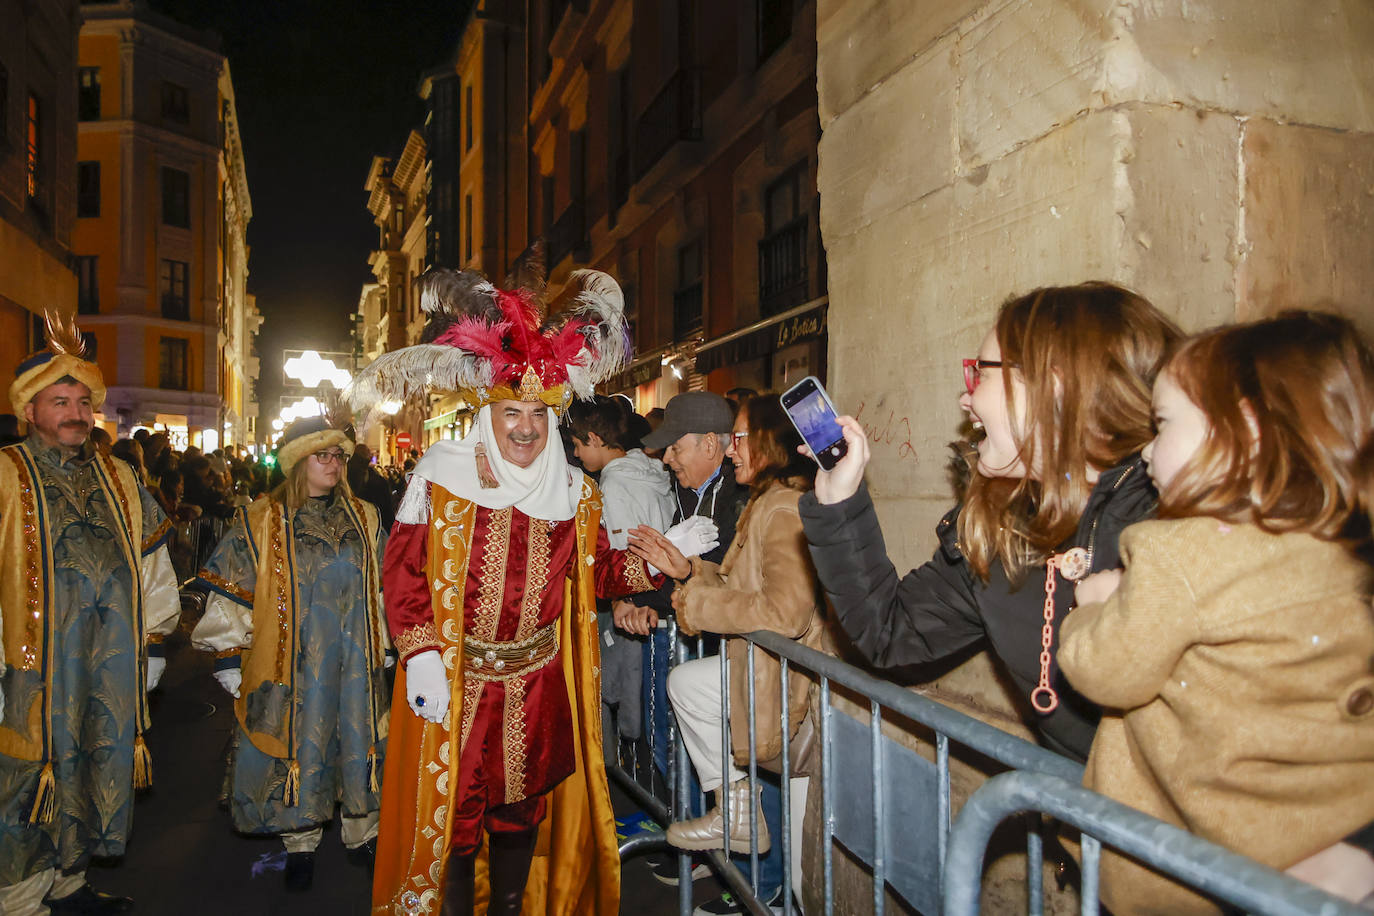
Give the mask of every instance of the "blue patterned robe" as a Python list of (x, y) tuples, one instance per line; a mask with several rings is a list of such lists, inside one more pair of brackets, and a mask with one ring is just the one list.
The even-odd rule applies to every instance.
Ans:
[[(348, 817), (378, 811), (380, 769), (389, 700), (381, 652), (374, 636), (381, 632), (379, 584), (369, 602), (366, 585), (368, 562), (358, 521), (372, 516), (349, 511), (342, 500), (323, 497), (310, 500), (290, 517), (292, 540), (288, 567), (293, 568), (297, 613), (278, 613), (272, 588), (261, 589), (260, 570), (274, 576), (271, 546), (261, 543), (252, 521), (267, 507), (240, 511), (200, 576), (215, 591), (193, 635), (193, 645), (219, 655), (218, 667), (240, 664), (245, 673), (227, 781), (234, 827), (246, 833), (279, 833), (310, 829), (332, 818), (337, 804)], [(267, 677), (254, 684), (252, 653), (277, 650), (277, 629), (293, 625), (297, 627), (294, 658), (280, 679)], [(254, 737), (266, 735), (290, 748), (289, 756), (267, 752)], [(299, 793), (293, 804), (287, 790), (293, 759), (299, 767)], [(374, 563), (384, 549), (385, 531), (375, 529)], [(270, 510), (278, 520), (283, 509), (278, 502)], [(263, 597), (272, 607), (253, 609)]]
[[(5, 699), (0, 749), (0, 886), (12, 885), (47, 868), (81, 871), (92, 857), (122, 856), (130, 830), (135, 776), (135, 743), (148, 718), (144, 695), (145, 645), (176, 627), (180, 608), (174, 577), (164, 543), (169, 527), (159, 507), (126, 466), (96, 456), (89, 442), (71, 459), (33, 438), (0, 451), (4, 474), (0, 492), (0, 516), (24, 532), (0, 566), (5, 616), (51, 612), (24, 645), (14, 645), (14, 620), (6, 619), (6, 669), (0, 680)], [(41, 815), (40, 782), (46, 762), (52, 763), (52, 818)], [(41, 498), (22, 483), (34, 471), (42, 484)], [(45, 541), (51, 562), (29, 556)], [(31, 513), (37, 524), (28, 531), (22, 519)], [(134, 519), (131, 531), (119, 518)], [(134, 569), (127, 559), (139, 557)]]

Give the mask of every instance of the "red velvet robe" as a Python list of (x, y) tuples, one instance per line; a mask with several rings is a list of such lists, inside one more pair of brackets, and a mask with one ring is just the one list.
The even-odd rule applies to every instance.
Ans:
[[(502, 682), (467, 676), (461, 701), (460, 776), (454, 803), (459, 811), (515, 804), (544, 794), (574, 771), (571, 710), (561, 659), (557, 656), (534, 672)], [(565, 587), (576, 558), (576, 519), (558, 522), (533, 519), (514, 508), (492, 510), (476, 506), (472, 531), (463, 533), (468, 564), (463, 597), (464, 633), (488, 642), (508, 642), (526, 638), (540, 628), (554, 623), (564, 611)], [(435, 630), (432, 588), (438, 581), (427, 569), (432, 525), (396, 522), (389, 541), (382, 570), (387, 620), (403, 664), (416, 653), (441, 647)], [(604, 528), (598, 527), (593, 568), (597, 597), (615, 598), (661, 585), (663, 577), (650, 577), (642, 559), (610, 548)], [(530, 805), (507, 811), (506, 829), (535, 825), (540, 817), (540, 806)], [(433, 486), (435, 506), (451, 498)]]

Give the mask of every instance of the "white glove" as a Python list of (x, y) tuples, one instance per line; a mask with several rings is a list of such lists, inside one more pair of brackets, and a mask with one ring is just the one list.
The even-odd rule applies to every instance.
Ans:
[(240, 668), (234, 667), (218, 670), (213, 672), (215, 678), (224, 690), (235, 698), (239, 698), (242, 679), (242, 673)]
[(387, 670), (395, 666), (397, 660), (397, 656), (391, 652), (387, 652), (384, 656), (384, 666)]
[(446, 670), (439, 652), (435, 650), (428, 650), (411, 657), (406, 664), (407, 686), (407, 701), (414, 714), (429, 722), (440, 723), (445, 722), (450, 702), (450, 688)]
[(719, 545), (719, 533), (716, 524), (707, 516), (693, 516), (666, 530), (665, 536), (687, 558), (698, 556), (713, 549)]
[(166, 668), (167, 663), (165, 657), (153, 656), (149, 656), (147, 660), (147, 670), (146, 689), (149, 693), (156, 688)]

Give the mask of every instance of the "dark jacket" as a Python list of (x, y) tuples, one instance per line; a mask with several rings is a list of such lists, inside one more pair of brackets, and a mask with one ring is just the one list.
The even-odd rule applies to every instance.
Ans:
[[(822, 506), (811, 492), (802, 497), (800, 511), (812, 558), (838, 619), (858, 651), (878, 669), (940, 661), (986, 637), (993, 655), (1000, 659), (1046, 746), (1082, 762), (1087, 758), (1099, 716), (1098, 708), (1076, 693), (1051, 661), (1050, 679), (1060, 701), (1057, 709), (1045, 716), (1030, 709), (1027, 699), (1038, 684), (1044, 604), (1045, 567), (1030, 571), (1019, 588), (1012, 587), (1000, 562), (993, 562), (986, 585), (973, 574), (957, 543), (957, 506), (937, 526), (940, 545), (929, 562), (900, 578), (888, 557), (873, 502), (865, 484), (850, 500)], [(1091, 546), (1093, 572), (1120, 566), (1118, 539), (1124, 527), (1153, 515), (1157, 497), (1141, 459), (1137, 456), (1102, 474), (1089, 499), (1074, 538), (1060, 547)], [(1073, 605), (1073, 582), (1057, 578), (1052, 655), (1057, 648), (1058, 626)]]
[[(703, 560), (719, 565), (735, 538), (738, 519), (749, 499), (750, 488), (736, 484), (733, 463), (723, 461), (719, 476), (703, 494), (704, 509), (698, 514), (698, 499), (695, 490), (683, 486), (674, 479), (672, 484), (676, 491), (676, 505), (671, 523), (676, 524), (695, 514), (709, 516), (717, 526), (719, 534), (719, 546), (701, 555)], [(648, 606), (654, 608), (662, 619), (672, 614), (671, 598), (675, 583), (670, 578), (658, 589), (629, 596), (629, 600), (638, 606)]]

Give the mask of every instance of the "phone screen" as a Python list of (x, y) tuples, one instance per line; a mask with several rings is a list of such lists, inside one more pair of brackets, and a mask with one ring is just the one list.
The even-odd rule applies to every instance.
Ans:
[(822, 467), (828, 470), (847, 451), (834, 409), (817, 381), (808, 377), (783, 395), (784, 407), (797, 430)]

